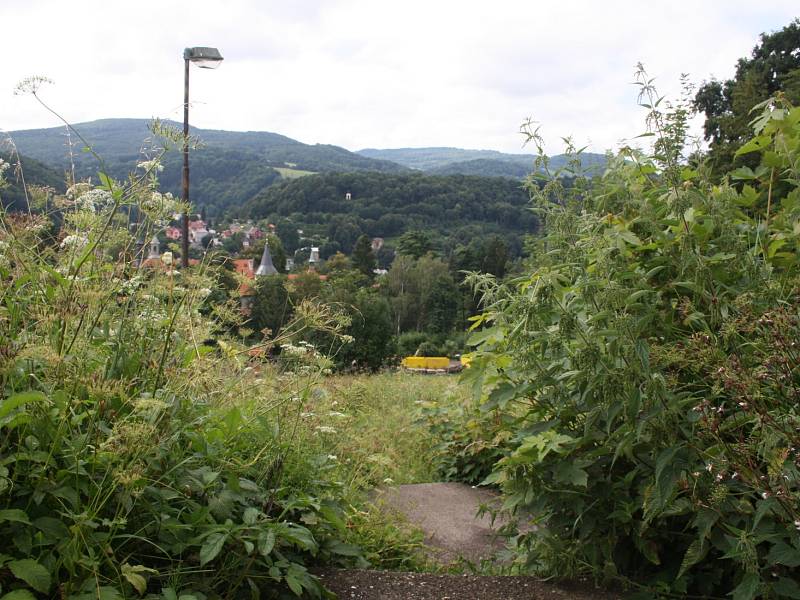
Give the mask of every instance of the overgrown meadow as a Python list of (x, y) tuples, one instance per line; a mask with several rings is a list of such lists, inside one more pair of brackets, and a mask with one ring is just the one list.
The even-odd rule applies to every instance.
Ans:
[[(297, 596), (322, 597), (327, 594), (306, 567), (316, 564), (368, 565), (365, 554), (381, 565), (392, 561), (397, 546), (416, 543), (408, 535), (370, 520), (369, 513), (358, 507), (360, 489), (390, 479), (394, 457), (380, 446), (361, 454), (352, 448), (354, 423), (376, 405), (353, 399), (353, 389), (331, 398), (320, 384), (333, 363), (300, 339), (314, 331), (343, 344), (346, 319), (330, 308), (304, 302), (295, 307), (294, 319), (277, 338), (267, 337), (253, 349), (227, 334), (239, 317), (238, 307), (210, 302), (220, 282), (215, 267), (204, 263), (179, 271), (170, 252), (144, 262), (142, 244), (183, 206), (157, 189), (162, 149), (148, 155), (126, 182), (106, 177), (99, 157), (100, 185), (73, 181), (63, 197), (43, 188), (28, 188), (30, 212), (0, 214), (0, 480), (0, 588), (6, 600), (27, 600), (38, 597), (115, 599), (137, 597), (183, 599)], [(154, 123), (162, 148), (184, 142), (181, 136)], [(265, 359), (278, 345), (282, 350), (278, 362)], [(396, 559), (406, 563), (413, 554), (411, 546)], [(38, 80), (26, 82), (35, 95)]]

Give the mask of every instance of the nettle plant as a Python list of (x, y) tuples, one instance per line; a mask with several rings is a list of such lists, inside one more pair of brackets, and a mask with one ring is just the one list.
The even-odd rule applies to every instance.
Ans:
[[(204, 263), (179, 273), (169, 252), (140, 266), (144, 254), (136, 242), (147, 241), (182, 207), (157, 190), (161, 150), (144, 159), (128, 181), (117, 183), (100, 171), (100, 185), (72, 181), (65, 196), (39, 190), (41, 212), (0, 213), (0, 593), (5, 600), (29, 600), (38, 595), (77, 599), (143, 597), (192, 600), (222, 596), (233, 598), (286, 593), (322, 597), (326, 592), (304, 566), (312, 561), (334, 562), (359, 555), (358, 549), (341, 541), (345, 525), (336, 487), (320, 476), (317, 458), (292, 448), (292, 433), (324, 364), (314, 372), (270, 376), (270, 366), (250, 357), (249, 349), (230, 339), (214, 339), (219, 328), (203, 306), (217, 282), (213, 268)], [(311, 323), (335, 333), (337, 323), (308, 305), (294, 329), (300, 335)], [(183, 138), (155, 123), (154, 132), (182, 144)], [(34, 95), (41, 81), (26, 84)]]
[[(800, 278), (800, 110), (779, 96), (755, 108), (754, 137), (738, 153), (761, 156), (758, 168), (738, 168), (717, 185), (706, 179), (703, 164), (682, 157), (688, 112), (686, 100), (669, 107), (642, 72), (639, 81), (654, 143), (650, 153), (627, 149), (611, 159), (606, 174), (591, 181), (569, 166), (570, 186), (561, 173), (537, 175), (530, 191), (547, 233), (534, 244), (529, 273), (505, 285), (477, 276), (472, 279), (488, 308), (475, 322), (471, 343), (477, 347), (467, 378), (482, 391), (480, 409), (472, 417), (486, 430), (484, 435), (503, 455), (485, 482), (499, 484), (507, 495), (506, 508), (534, 515), (541, 528), (517, 538), (519, 567), (552, 575), (588, 574), (645, 589), (642, 596), (800, 598)], [(536, 131), (528, 131), (531, 141), (541, 143)]]

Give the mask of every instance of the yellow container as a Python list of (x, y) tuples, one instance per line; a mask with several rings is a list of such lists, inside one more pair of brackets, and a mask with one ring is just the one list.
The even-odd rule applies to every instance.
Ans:
[(447, 369), (450, 364), (450, 359), (447, 357), (424, 357), (410, 356), (404, 358), (401, 363), (403, 367), (411, 369)]

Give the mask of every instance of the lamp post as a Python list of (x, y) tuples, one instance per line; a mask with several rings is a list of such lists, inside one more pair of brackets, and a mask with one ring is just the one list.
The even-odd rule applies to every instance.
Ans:
[(185, 205), (182, 221), (182, 268), (188, 268), (189, 234), (189, 215), (188, 211), (189, 195), (189, 146), (188, 142), (189, 130), (189, 71), (190, 63), (195, 63), (199, 68), (216, 69), (223, 59), (218, 49), (209, 47), (194, 47), (184, 49), (183, 56), (185, 64), (184, 73), (184, 111), (183, 132), (184, 136), (183, 149), (182, 196), (182, 200)]

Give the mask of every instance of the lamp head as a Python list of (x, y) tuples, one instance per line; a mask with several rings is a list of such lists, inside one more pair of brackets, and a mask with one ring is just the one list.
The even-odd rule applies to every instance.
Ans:
[(201, 68), (214, 69), (219, 66), (223, 59), (218, 49), (211, 47), (194, 47), (184, 49), (183, 58), (195, 64)]

